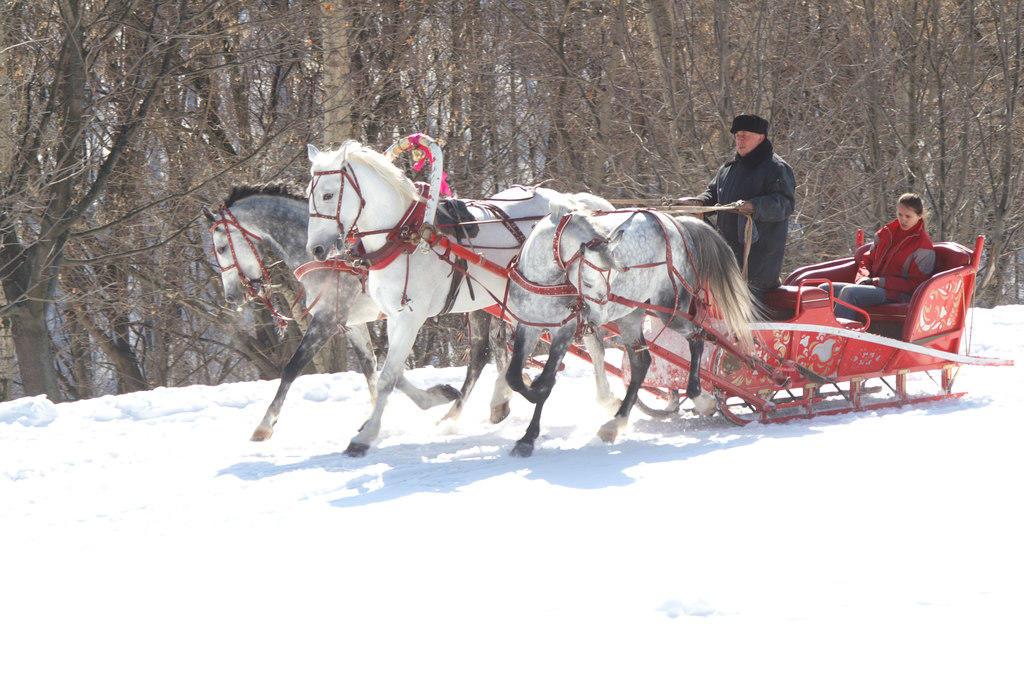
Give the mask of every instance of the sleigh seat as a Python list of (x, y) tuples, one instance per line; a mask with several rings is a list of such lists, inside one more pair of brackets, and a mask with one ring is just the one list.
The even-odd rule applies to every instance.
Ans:
[[(972, 291), (977, 265), (974, 252), (955, 242), (941, 242), (934, 245), (936, 264), (934, 274), (916, 289), (909, 302), (890, 302), (865, 308), (872, 320), (868, 331), (895, 338), (909, 339), (915, 335), (916, 321), (925, 313), (924, 306), (939, 304), (939, 310), (953, 313), (958, 301), (946, 301), (946, 307), (941, 306), (942, 301), (954, 292), (957, 280), (964, 280), (971, 290), (961, 286), (959, 295), (969, 298)], [(799, 268), (789, 275), (782, 285), (765, 292), (765, 301), (769, 315), (775, 320), (793, 320), (797, 315), (797, 299), (800, 298), (800, 318), (805, 321), (805, 312), (829, 307), (828, 294), (809, 282), (813, 280), (852, 283), (863, 255), (870, 247), (870, 243), (858, 247), (853, 256)]]

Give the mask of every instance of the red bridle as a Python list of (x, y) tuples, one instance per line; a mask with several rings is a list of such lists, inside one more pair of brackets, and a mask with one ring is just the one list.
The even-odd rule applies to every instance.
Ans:
[[(554, 284), (538, 284), (527, 279), (520, 271), (518, 267), (518, 255), (513, 261), (509, 269), (509, 278), (523, 288), (535, 294), (553, 296), (571, 296), (592, 301), (598, 304), (603, 304), (608, 301), (589, 297), (582, 293), (582, 278), (583, 266), (587, 266), (601, 274), (608, 284), (611, 268), (601, 268), (591, 262), (584, 257), (584, 251), (588, 248), (593, 248), (608, 241), (600, 236), (581, 244), (579, 248), (569, 260), (565, 261), (561, 258), (560, 247), (561, 237), (573, 214), (569, 213), (562, 217), (556, 227), (552, 243), (554, 260), (565, 275), (565, 281)], [(569, 280), (568, 268), (578, 260), (582, 261), (576, 285)]]
[(209, 230), (212, 235), (218, 228), (222, 228), (231, 254), (231, 264), (227, 266), (220, 265), (220, 257), (217, 252), (215, 243), (211, 244), (214, 258), (221, 273), (235, 269), (248, 299), (257, 301), (264, 305), (275, 319), (278, 327), (285, 328), (289, 319), (278, 311), (267, 293), (263, 293), (262, 287), (258, 287), (245, 273), (239, 262), (232, 230), (236, 230), (250, 250), (260, 269), (262, 282), (270, 285), (270, 273), (255, 243), (262, 241), (262, 237), (244, 228), (226, 205), (218, 208), (219, 218), (210, 225)]
[[(577, 323), (577, 337), (584, 332), (583, 318), (584, 301), (589, 300), (597, 304), (605, 304), (608, 299), (598, 299), (584, 294), (582, 278), (583, 266), (588, 266), (602, 274), (606, 281), (610, 293), (610, 268), (601, 268), (588, 261), (584, 256), (585, 248), (595, 247), (601, 242), (607, 241), (602, 237), (597, 237), (581, 245), (575, 254), (567, 261), (563, 261), (560, 252), (560, 240), (566, 226), (573, 215), (569, 213), (562, 217), (556, 227), (553, 243), (554, 260), (565, 275), (564, 281), (554, 284), (539, 284), (526, 278), (518, 268), (519, 254), (515, 256), (509, 266), (508, 273), (509, 281), (534, 294), (548, 296), (567, 297), (575, 299), (567, 306), (568, 314), (563, 320), (551, 323), (526, 320), (512, 314), (508, 307), (509, 285), (505, 287), (504, 299), (501, 303), (503, 313), (514, 317), (517, 322), (529, 326), (548, 328), (560, 328), (575, 317)], [(570, 281), (568, 269), (577, 259), (582, 261), (578, 273), (577, 281), (575, 285)]]
[[(366, 204), (357, 179), (350, 166), (346, 163), (336, 170), (314, 171), (309, 191), (311, 209), (308, 216), (334, 221), (340, 234), (347, 243), (352, 243), (359, 238), (357, 224)], [(317, 204), (317, 198), (316, 189), (320, 178), (329, 175), (340, 175), (340, 181), (334, 214), (328, 214), (321, 212)], [(351, 186), (359, 201), (359, 207), (355, 218), (346, 233), (344, 226), (340, 218), (340, 212), (344, 195), (346, 183)]]

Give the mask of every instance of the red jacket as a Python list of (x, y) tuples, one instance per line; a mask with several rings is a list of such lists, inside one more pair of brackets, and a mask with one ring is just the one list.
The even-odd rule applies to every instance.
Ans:
[(879, 277), (879, 286), (886, 290), (888, 300), (908, 300), (916, 287), (931, 276), (935, 268), (935, 253), (922, 218), (917, 225), (906, 231), (902, 230), (897, 219), (882, 227), (876, 234), (874, 244), (862, 257), (857, 274), (857, 280), (867, 277)]

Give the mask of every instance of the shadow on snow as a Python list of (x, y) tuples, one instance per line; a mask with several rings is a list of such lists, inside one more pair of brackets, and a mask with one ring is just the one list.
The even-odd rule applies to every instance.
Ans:
[[(383, 445), (372, 449), (367, 458), (351, 458), (341, 453), (319, 454), (294, 463), (279, 464), (267, 461), (243, 461), (218, 472), (251, 482), (293, 472), (318, 469), (332, 473), (351, 473), (340, 489), (347, 494), (330, 502), (334, 507), (345, 508), (388, 501), (419, 493), (451, 493), (479, 481), (510, 474), (563, 487), (586, 490), (630, 485), (636, 479), (626, 472), (636, 465), (677, 462), (754, 444), (762, 438), (804, 440), (803, 446), (811, 446), (824, 427), (907, 411), (921, 411), (930, 418), (966, 409), (982, 408), (990, 401), (984, 398), (971, 399), (873, 412), (820, 417), (781, 424), (733, 427), (721, 417), (703, 419), (678, 417), (664, 420), (637, 420), (621, 442), (608, 445), (593, 440), (583, 445), (557, 446), (578, 431), (576, 427), (556, 426), (548, 428), (533, 457), (524, 459), (507, 456), (513, 443), (498, 434), (450, 436), (440, 443)], [(677, 443), (645, 442), (645, 438), (678, 438)]]

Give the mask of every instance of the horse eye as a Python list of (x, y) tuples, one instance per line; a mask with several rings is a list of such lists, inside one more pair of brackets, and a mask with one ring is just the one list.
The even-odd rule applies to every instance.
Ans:
[(225, 246), (222, 246), (217, 248), (217, 252), (220, 254), (224, 254), (226, 251), (227, 250)]
[(328, 201), (334, 198), (334, 193), (324, 193), (323, 196), (323, 200)]

